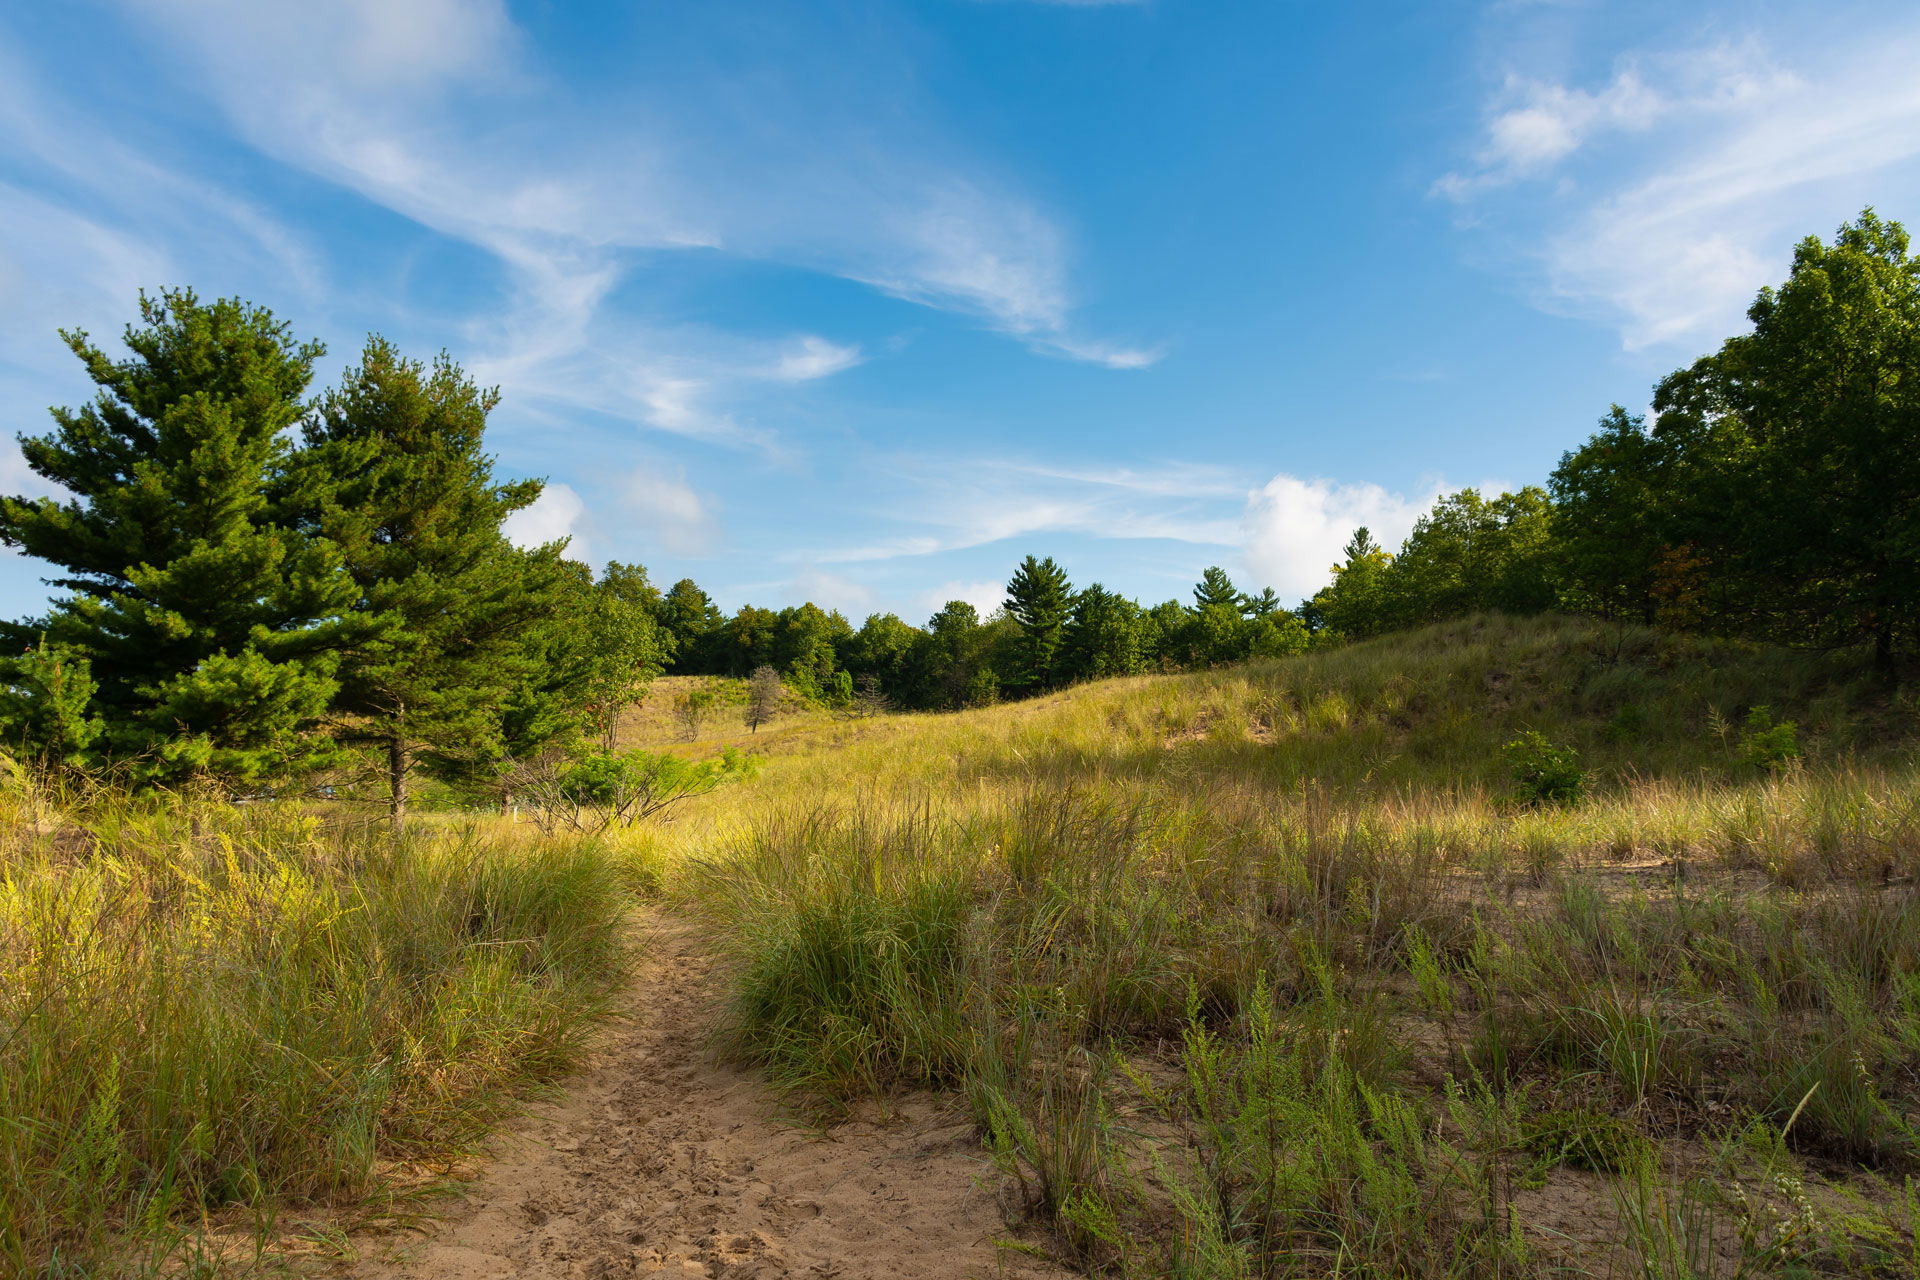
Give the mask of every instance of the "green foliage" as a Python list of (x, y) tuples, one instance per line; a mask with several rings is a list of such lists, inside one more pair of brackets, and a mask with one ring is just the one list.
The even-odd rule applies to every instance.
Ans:
[[(673, 713), (680, 723), (683, 737), (688, 741), (694, 741), (699, 735), (700, 729), (717, 702), (718, 696), (715, 690), (708, 686), (702, 685), (680, 691), (674, 696)], [(796, 686), (796, 692), (805, 697), (804, 693)]]
[(1019, 691), (1041, 691), (1055, 686), (1065, 676), (1059, 659), (1074, 596), (1065, 571), (1050, 558), (1040, 560), (1028, 555), (1007, 585), (1007, 611), (1018, 629), (1018, 637), (1012, 649), (1009, 669), (1001, 673), (1003, 685)]
[(337, 687), (338, 653), (365, 633), (364, 621), (349, 616), (354, 594), (331, 543), (291, 527), (283, 517), (290, 439), (320, 346), (298, 342), (267, 311), (232, 300), (204, 303), (188, 290), (141, 297), (142, 326), (124, 332), (133, 358), (116, 362), (78, 330), (62, 335), (101, 392), (78, 410), (56, 409), (52, 434), (21, 439), (28, 466), (74, 497), (0, 500), (0, 540), (62, 569), (54, 584), (70, 591), (45, 620), (13, 628), (23, 644), (37, 635), (88, 659), (104, 730), (98, 744), (157, 781), (206, 772), (240, 785), (319, 761), (329, 747), (314, 730)]
[(1742, 763), (1752, 767), (1771, 770), (1783, 768), (1800, 757), (1796, 722), (1789, 720), (1775, 722), (1770, 706), (1760, 705), (1750, 709), (1745, 718), (1739, 745), (1739, 757)]
[(1193, 590), (1195, 611), (1203, 611), (1210, 606), (1223, 606), (1232, 608), (1237, 612), (1241, 609), (1244, 599), (1225, 571), (1217, 566), (1210, 566), (1203, 571), (1203, 577)]
[[(505, 541), (501, 522), (538, 498), (539, 482), (496, 484), (484, 446), (485, 423), (498, 395), (478, 388), (444, 353), (429, 366), (403, 358), (391, 342), (370, 337), (360, 360), (320, 402), (304, 428), (306, 448), (289, 460), (289, 483), (300, 524), (338, 549), (357, 596), (352, 612), (371, 623), (366, 639), (346, 652), (333, 705), (342, 737), (381, 744), (387, 756), (390, 809), (397, 823), (404, 812), (408, 763), (415, 749), (480, 760), (505, 753), (500, 707), (536, 676), (526, 668), (539, 654), (528, 645), (529, 634), (558, 607), (556, 579), (527, 573), (528, 560)], [(614, 652), (616, 636), (595, 633), (588, 643), (594, 655)], [(598, 612), (586, 609), (589, 630)]]
[(1674, 458), (1661, 499), (1677, 505), (1675, 543), (1695, 546), (1714, 578), (1714, 625), (1820, 643), (1870, 638), (1883, 667), (1913, 644), (1920, 617), (1920, 460), (1912, 446), (1920, 408), (1920, 273), (1905, 229), (1868, 209), (1826, 243), (1812, 236), (1796, 247), (1791, 274), (1778, 289), (1762, 289), (1748, 313), (1754, 328), (1662, 382), (1656, 394), (1656, 439)]
[(618, 810), (625, 825), (644, 820), (676, 804), (752, 774), (754, 767), (751, 756), (730, 747), (711, 759), (695, 762), (670, 753), (635, 750), (587, 753), (573, 760), (558, 777), (561, 794), (576, 803)]
[(1548, 1164), (1561, 1164), (1596, 1173), (1619, 1174), (1633, 1172), (1653, 1155), (1652, 1142), (1629, 1122), (1610, 1113), (1581, 1109), (1547, 1111), (1528, 1117), (1523, 1128), (1522, 1141), (1526, 1149)]
[(1333, 583), (1315, 596), (1311, 606), (1322, 627), (1342, 635), (1357, 638), (1378, 634), (1392, 626), (1392, 614), (1386, 594), (1385, 576), (1393, 557), (1379, 547), (1365, 526), (1357, 529), (1345, 549), (1343, 563), (1332, 567)]
[(1511, 798), (1520, 805), (1573, 805), (1585, 795), (1587, 779), (1578, 762), (1578, 753), (1573, 747), (1553, 744), (1538, 730), (1530, 730), (1505, 744), (1503, 751), (1509, 766), (1512, 784)]
[(0, 676), (0, 731), (8, 747), (27, 759), (52, 766), (78, 768), (90, 763), (90, 748), (99, 737), (105, 725), (93, 709), (95, 688), (87, 658), (49, 646), (44, 638), (38, 644), (5, 663)]
[(1145, 633), (1138, 605), (1096, 583), (1075, 594), (1065, 630), (1059, 664), (1066, 679), (1078, 680), (1135, 674), (1145, 669)]
[(652, 680), (661, 673), (670, 653), (671, 638), (655, 620), (660, 597), (642, 566), (608, 562), (595, 586), (583, 621), (582, 647), (588, 659), (586, 679), (602, 750), (613, 751), (623, 711), (641, 699)]

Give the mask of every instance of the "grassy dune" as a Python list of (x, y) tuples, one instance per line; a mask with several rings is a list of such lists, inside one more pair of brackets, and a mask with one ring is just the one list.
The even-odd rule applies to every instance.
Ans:
[(623, 969), (618, 926), (626, 891), (614, 859), (595, 847), (451, 828), (395, 847), (378, 830), (271, 804), (242, 808), (97, 796), (56, 803), (15, 777), (0, 799), (0, 1275), (127, 1275), (217, 1268), (204, 1228), (227, 1240), (268, 1239), (287, 1205), (376, 1202), (392, 1171), (461, 1152), (511, 1103), (515, 1088), (566, 1069)]
[[(736, 965), (731, 1044), (824, 1108), (902, 1087), (937, 1086), (964, 1094), (1020, 1203), (1061, 1254), (1099, 1272), (1196, 1276), (1346, 1276), (1912, 1274), (1920, 1142), (1920, 789), (1913, 748), (1914, 705), (1866, 679), (1854, 655), (1811, 657), (1579, 621), (1479, 619), (1335, 651), (1208, 674), (1118, 681), (982, 712), (763, 734), (769, 764), (752, 786), (708, 798), (654, 843), (667, 890), (697, 912)], [(1590, 793), (1570, 807), (1518, 806), (1501, 746), (1528, 728), (1578, 750)], [(1750, 728), (1792, 719), (1799, 758), (1756, 749)]]

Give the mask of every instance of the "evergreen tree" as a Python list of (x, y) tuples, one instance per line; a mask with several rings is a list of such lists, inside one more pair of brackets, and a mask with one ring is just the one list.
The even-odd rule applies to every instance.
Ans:
[(1249, 619), (1264, 619), (1281, 610), (1280, 600), (1273, 588), (1267, 587), (1258, 595), (1243, 595), (1240, 602), (1242, 611)]
[(1073, 594), (1066, 573), (1050, 557), (1040, 561), (1029, 554), (1008, 583), (1006, 609), (1019, 631), (1011, 672), (1003, 674), (1006, 684), (1017, 690), (1036, 691), (1053, 687), (1059, 681), (1059, 653)]
[(23, 454), (34, 472), (66, 488), (72, 499), (0, 498), (0, 540), (65, 571), (51, 583), (69, 591), (45, 620), (12, 628), (21, 644), (43, 629), (51, 645), (87, 660), (105, 727), (100, 743), (150, 781), (204, 773), (232, 782), (258, 780), (318, 761), (329, 748), (313, 730), (334, 694), (339, 651), (363, 635), (364, 623), (348, 617), (356, 592), (331, 545), (283, 522), (283, 475), (319, 345), (299, 342), (268, 311), (232, 299), (203, 304), (190, 290), (169, 290), (140, 300), (142, 324), (124, 331), (133, 358), (116, 362), (78, 330), (61, 334), (101, 391), (81, 409), (54, 409), (55, 431), (22, 439)]
[(1193, 591), (1195, 612), (1206, 609), (1210, 605), (1229, 607), (1238, 612), (1243, 602), (1243, 597), (1224, 570), (1217, 566), (1210, 566), (1204, 570), (1202, 578)]
[(44, 639), (17, 657), (0, 664), (0, 741), (28, 758), (46, 764), (75, 768), (90, 764), (90, 749), (105, 727), (92, 707), (96, 687), (87, 659), (52, 647)]
[(1375, 542), (1365, 526), (1358, 528), (1345, 548), (1343, 562), (1333, 567), (1334, 581), (1313, 598), (1309, 606), (1325, 629), (1356, 638), (1378, 634), (1391, 625), (1384, 590), (1385, 573), (1393, 558)]
[(337, 547), (360, 596), (354, 609), (378, 628), (344, 657), (334, 709), (339, 737), (378, 745), (385, 759), (390, 816), (397, 830), (404, 820), (409, 774), (417, 749), (482, 753), (502, 749), (500, 711), (528, 657), (525, 641), (529, 627), (555, 605), (552, 596), (529, 590), (522, 561), (501, 533), (504, 518), (536, 500), (540, 482), (496, 483), (483, 447), (485, 426), (498, 394), (478, 387), (443, 352), (430, 367), (404, 358), (390, 342), (375, 335), (337, 389), (324, 396), (305, 428), (306, 445), (292, 470), (293, 489), (309, 527)]

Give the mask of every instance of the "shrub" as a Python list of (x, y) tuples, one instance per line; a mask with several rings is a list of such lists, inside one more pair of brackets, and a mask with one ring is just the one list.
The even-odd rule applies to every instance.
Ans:
[(1578, 764), (1578, 752), (1572, 747), (1555, 745), (1537, 730), (1530, 730), (1504, 745), (1503, 751), (1509, 764), (1513, 784), (1512, 799), (1523, 806), (1570, 805), (1580, 801), (1586, 789), (1586, 775)]
[(1769, 705), (1754, 706), (1746, 715), (1738, 753), (1742, 764), (1768, 770), (1779, 770), (1802, 755), (1796, 737), (1797, 724), (1790, 720), (1775, 722)]
[(1652, 1154), (1652, 1143), (1628, 1121), (1608, 1113), (1582, 1109), (1550, 1111), (1530, 1118), (1523, 1125), (1523, 1144), (1527, 1150), (1549, 1164), (1562, 1164), (1597, 1173), (1621, 1174), (1636, 1168)]

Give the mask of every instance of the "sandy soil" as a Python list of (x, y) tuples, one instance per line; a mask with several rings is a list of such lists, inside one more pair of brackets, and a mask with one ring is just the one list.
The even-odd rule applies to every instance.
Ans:
[(634, 987), (632, 1017), (612, 1029), (595, 1061), (558, 1102), (542, 1106), (503, 1134), (465, 1200), (426, 1235), (363, 1240), (353, 1275), (368, 1280), (496, 1280), (660, 1275), (720, 1277), (1058, 1277), (1069, 1273), (993, 1243), (1008, 1234), (996, 1206), (994, 1178), (964, 1117), (932, 1100), (908, 1100), (883, 1120), (855, 1120), (824, 1135), (785, 1122), (778, 1101), (755, 1076), (715, 1063), (708, 1049), (716, 986), (714, 966), (683, 925), (657, 913), (641, 920), (644, 955)]

